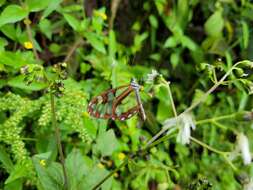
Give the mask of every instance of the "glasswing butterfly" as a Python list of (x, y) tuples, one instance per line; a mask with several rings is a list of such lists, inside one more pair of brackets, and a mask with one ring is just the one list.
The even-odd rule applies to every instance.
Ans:
[[(123, 121), (130, 118), (136, 114), (137, 113), (139, 113), (143, 121), (145, 121), (146, 117), (145, 112), (143, 106), (141, 102), (140, 93), (139, 95), (140, 85), (133, 79), (132, 79), (130, 84), (117, 87), (117, 88), (107, 90), (95, 97), (89, 102), (88, 107), (88, 113), (92, 116), (98, 118), (106, 119), (119, 120)], [(134, 94), (135, 98), (134, 98), (136, 101), (130, 101), (132, 100), (126, 97), (129, 97)], [(127, 107), (123, 104), (129, 104), (130, 102), (131, 108), (124, 109)]]

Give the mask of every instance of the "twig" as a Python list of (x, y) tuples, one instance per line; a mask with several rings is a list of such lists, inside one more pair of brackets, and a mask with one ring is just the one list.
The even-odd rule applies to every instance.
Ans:
[(58, 149), (59, 154), (62, 167), (64, 176), (64, 189), (67, 190), (69, 186), (68, 185), (68, 181), (66, 169), (65, 165), (65, 161), (64, 157), (63, 150), (61, 142), (60, 131), (59, 127), (57, 125), (56, 119), (55, 104), (54, 95), (51, 91), (50, 95), (51, 103), (52, 120), (52, 124), (55, 130), (55, 134), (57, 143)]
[(68, 62), (70, 58), (74, 52), (78, 47), (79, 45), (83, 43), (83, 39), (81, 38), (79, 38), (73, 45), (69, 50), (63, 62)]

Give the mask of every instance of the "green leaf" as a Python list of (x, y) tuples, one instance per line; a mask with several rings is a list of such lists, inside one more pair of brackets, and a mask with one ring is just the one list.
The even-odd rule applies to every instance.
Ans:
[[(63, 177), (62, 166), (58, 163), (54, 162), (49, 164), (48, 162), (47, 164), (47, 160), (50, 156), (50, 153), (42, 153), (44, 154), (40, 154), (33, 156), (32, 160), (35, 167), (36, 172), (38, 176), (38, 179), (42, 186), (45, 190), (62, 190), (63, 188)], [(45, 165), (42, 165), (41, 162), (43, 159), (45, 163)]]
[(103, 42), (99, 37), (99, 36), (94, 33), (88, 32), (84, 34), (86, 35), (85, 36), (87, 40), (91, 45), (93, 47), (98, 51), (104, 54), (106, 54), (106, 52)]
[[(8, 41), (4, 38), (0, 37), (0, 51), (4, 51), (6, 45), (8, 45)], [(0, 68), (0, 70), (1, 70), (1, 69)]]
[(243, 46), (245, 48), (247, 48), (249, 43), (249, 29), (248, 25), (245, 21), (241, 21), (242, 27), (242, 32), (243, 36), (242, 34)]
[(149, 17), (149, 21), (152, 27), (154, 28), (158, 28), (158, 22), (157, 18), (153, 15), (150, 15)]
[(205, 31), (209, 36), (214, 37), (218, 37), (222, 36), (222, 33), (224, 25), (224, 20), (222, 14), (222, 10), (218, 10), (210, 16), (204, 25)]
[(28, 7), (30, 12), (37, 12), (42, 10), (48, 7), (48, 6), (50, 2), (50, 0), (26, 0), (26, 4)]
[(66, 167), (69, 181), (71, 189), (82, 189), (80, 185), (81, 183), (84, 179), (84, 177), (88, 175), (93, 165), (92, 159), (91, 161), (87, 156), (85, 160), (84, 158), (80, 151), (76, 149), (73, 149), (71, 153), (67, 156), (66, 161)]
[(80, 20), (78, 20), (73, 16), (69, 14), (66, 13), (64, 14), (63, 15), (68, 24), (76, 31), (78, 31), (79, 27), (80, 29), (80, 24), (82, 24), (78, 21)]
[(165, 49), (166, 48), (169, 48), (176, 47), (179, 43), (178, 39), (176, 37), (172, 36), (170, 37), (168, 37), (164, 44)]
[(32, 84), (27, 85), (24, 81), (25, 76), (21, 75), (20, 76), (14, 77), (8, 80), (7, 84), (12, 87), (18, 88), (26, 90), (37, 91), (44, 89), (47, 87), (47, 84), (43, 83), (35, 82), (30, 83)]
[(3, 167), (5, 168), (8, 173), (12, 173), (10, 172), (12, 171), (14, 167), (12, 162), (8, 154), (5, 150), (5, 147), (1, 146), (0, 147), (0, 162), (1, 162)]
[(18, 165), (15, 165), (11, 173), (10, 174), (10, 175), (5, 182), (5, 184), (11, 183), (12, 182), (16, 180), (27, 176), (27, 173), (30, 171), (26, 171), (28, 170), (21, 164), (16, 164)]
[(173, 67), (175, 68), (178, 64), (180, 60), (179, 53), (175, 52), (177, 53), (172, 53), (170, 57), (170, 60)]
[(48, 39), (51, 39), (52, 35), (52, 26), (50, 20), (46, 19), (41, 19), (39, 23), (39, 26), (42, 33), (45, 34)]
[(18, 69), (23, 66), (28, 64), (32, 64), (35, 63), (35, 59), (34, 61), (32, 52), (17, 52), (3, 51), (5, 52), (0, 52), (0, 64), (6, 65), (14, 68)]
[(188, 48), (189, 50), (194, 51), (197, 49), (197, 46), (195, 42), (190, 38), (186, 36), (182, 36), (181, 39), (180, 39), (183, 46)]
[(7, 0), (0, 0), (0, 6), (4, 5), (6, 1)]
[(101, 134), (100, 134), (97, 140), (97, 144), (96, 145), (97, 149), (101, 152), (102, 156), (108, 156), (112, 155), (112, 154), (118, 147), (118, 142), (116, 138), (113, 130), (111, 129), (106, 132)]
[(43, 19), (45, 18), (58, 8), (60, 5), (60, 3), (64, 0), (52, 0), (54, 1), (50, 1), (50, 3), (49, 3), (47, 8), (44, 10), (41, 18)]
[(2, 12), (0, 16), (0, 27), (8, 23), (14, 23), (23, 19), (27, 16), (29, 12), (25, 9), (17, 5), (10, 5), (6, 7)]
[(0, 29), (2, 33), (12, 40), (16, 40), (17, 38), (15, 26), (12, 24), (7, 24), (3, 26), (0, 28)]
[(21, 179), (17, 179), (17, 180), (11, 182), (7, 184), (5, 184), (4, 189), (5, 190), (15, 190), (13, 189), (18, 190), (22, 190), (23, 188), (23, 181), (25, 180)]

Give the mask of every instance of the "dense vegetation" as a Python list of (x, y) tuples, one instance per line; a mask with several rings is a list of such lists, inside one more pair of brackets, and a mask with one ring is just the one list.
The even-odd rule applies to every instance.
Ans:
[[(38, 0), (10, 1), (0, 0), (0, 172), (0, 189), (7, 190), (35, 189), (44, 190), (69, 189), (73, 190), (102, 188), (102, 190), (141, 189), (159, 190), (172, 189), (178, 190), (182, 189), (253, 190), (253, 165), (250, 151), (253, 147), (253, 103), (252, 99), (253, 87), (252, 71), (253, 67), (253, 3), (249, 0), (153, 0), (114, 0), (108, 1)], [(137, 115), (125, 121), (106, 119), (98, 119), (90, 116), (87, 111), (89, 100), (106, 90), (130, 83), (133, 77), (142, 85), (140, 94), (147, 117), (145, 122)], [(120, 106), (127, 110), (129, 105), (136, 102), (135, 96), (129, 96), (126, 103)]]

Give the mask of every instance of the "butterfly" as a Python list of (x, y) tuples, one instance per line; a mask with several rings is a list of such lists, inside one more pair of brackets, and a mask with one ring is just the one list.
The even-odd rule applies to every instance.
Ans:
[[(88, 113), (92, 116), (98, 118), (106, 119), (119, 120), (123, 121), (130, 118), (136, 114), (139, 113), (143, 121), (145, 121), (146, 117), (144, 109), (141, 100), (139, 92), (140, 90), (140, 85), (133, 79), (132, 79), (130, 84), (117, 87), (117, 88), (110, 89), (103, 92), (99, 95), (95, 97), (89, 102), (88, 107)], [(134, 94), (131, 92), (134, 92), (135, 97), (137, 104), (136, 106), (136, 104), (132, 107), (126, 110), (122, 110), (123, 106), (122, 105), (124, 100), (131, 94)], [(127, 103), (130, 102), (127, 99)]]

